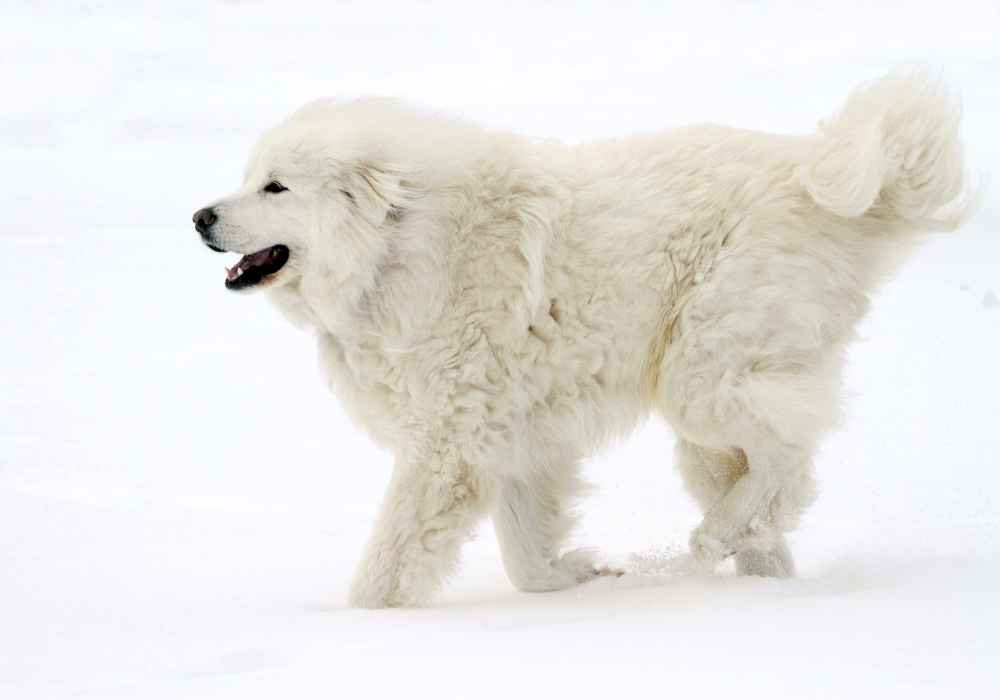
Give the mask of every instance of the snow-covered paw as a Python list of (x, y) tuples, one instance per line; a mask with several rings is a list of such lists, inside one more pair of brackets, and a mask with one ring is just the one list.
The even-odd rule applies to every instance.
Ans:
[(774, 549), (781, 540), (780, 533), (774, 530), (768, 519), (756, 514), (745, 524), (734, 524), (729, 520), (721, 517), (716, 513), (709, 512), (699, 527), (692, 532), (689, 543), (692, 555), (699, 561), (712, 566), (735, 554), (753, 550), (766, 552)]
[(705, 531), (704, 527), (700, 527), (692, 532), (689, 543), (691, 554), (699, 561), (711, 565), (719, 563), (736, 552), (736, 545), (724, 538), (715, 536)]
[(625, 575), (625, 569), (616, 568), (606, 565), (596, 569), (594, 572), (594, 578), (603, 577), (610, 577), (619, 578)]
[(624, 571), (605, 565), (595, 564), (595, 553), (591, 550), (582, 549), (568, 552), (553, 561), (544, 570), (512, 576), (512, 580), (520, 590), (528, 592), (546, 592), (563, 590), (603, 576), (622, 576)]
[(624, 574), (624, 570), (614, 568), (606, 564), (599, 565), (595, 563), (596, 555), (592, 550), (581, 549), (568, 552), (560, 557), (556, 563), (556, 568), (561, 568), (567, 571), (574, 578), (576, 583), (582, 583), (599, 577), (608, 576), (620, 577)]
[(781, 538), (769, 548), (761, 549), (747, 549), (737, 552), (735, 558), (737, 572), (741, 575), (780, 578), (789, 578), (793, 576), (795, 571), (793, 558), (785, 541)]
[(390, 596), (383, 592), (379, 592), (375, 587), (368, 586), (361, 584), (355, 583), (352, 587), (349, 593), (347, 602), (349, 607), (356, 608), (379, 609), (393, 607), (400, 607), (400, 603), (395, 603), (391, 600)]
[(363, 568), (355, 577), (348, 595), (348, 606), (354, 608), (363, 608), (372, 609), (414, 607), (421, 602), (412, 592), (405, 589), (395, 577), (367, 575)]

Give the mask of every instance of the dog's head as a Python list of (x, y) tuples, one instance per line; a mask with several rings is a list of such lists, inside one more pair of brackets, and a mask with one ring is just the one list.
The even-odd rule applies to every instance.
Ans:
[(420, 194), (399, 165), (387, 158), (393, 144), (407, 138), (417, 138), (404, 111), (383, 99), (354, 102), (319, 101), (305, 106), (287, 120), (265, 134), (255, 146), (248, 163), (241, 188), (195, 212), (192, 220), (205, 245), (215, 251), (239, 253), (242, 257), (226, 272), (225, 287), (235, 291), (301, 286), (303, 282), (354, 297), (374, 281), (393, 243), (393, 233)]

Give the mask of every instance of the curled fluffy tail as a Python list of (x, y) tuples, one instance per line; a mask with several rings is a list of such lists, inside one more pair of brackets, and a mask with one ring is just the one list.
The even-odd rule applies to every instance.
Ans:
[(958, 226), (971, 214), (976, 198), (968, 186), (959, 134), (961, 107), (942, 82), (923, 72), (895, 72), (854, 90), (839, 114), (821, 125), (815, 149), (799, 170), (800, 181), (819, 206), (843, 217), (860, 217), (877, 205), (889, 217), (900, 219), (913, 228), (927, 230), (949, 230)]

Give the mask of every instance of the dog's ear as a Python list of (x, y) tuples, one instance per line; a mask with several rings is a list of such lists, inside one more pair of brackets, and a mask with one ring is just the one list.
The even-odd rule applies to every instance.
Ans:
[(419, 197), (419, 190), (410, 178), (405, 177), (403, 168), (369, 161), (359, 161), (351, 170), (348, 176), (344, 192), (366, 220), (375, 225), (380, 225), (388, 221), (399, 221), (404, 217), (408, 206)]

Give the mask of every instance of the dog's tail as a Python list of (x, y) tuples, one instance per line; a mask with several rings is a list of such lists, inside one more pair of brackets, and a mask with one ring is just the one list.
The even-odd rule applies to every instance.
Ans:
[(820, 124), (820, 132), (813, 151), (798, 171), (799, 179), (818, 206), (842, 217), (859, 217), (869, 212), (904, 223), (911, 230), (953, 230), (973, 213), (982, 188), (969, 188), (959, 136), (961, 106), (942, 82), (922, 71), (898, 71), (856, 89), (837, 116)]

